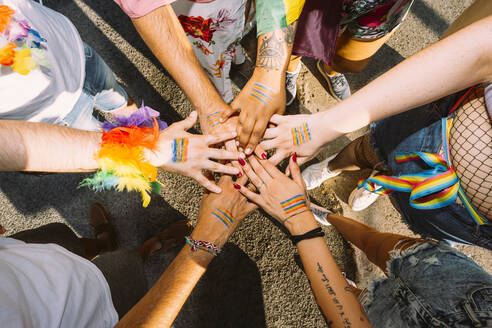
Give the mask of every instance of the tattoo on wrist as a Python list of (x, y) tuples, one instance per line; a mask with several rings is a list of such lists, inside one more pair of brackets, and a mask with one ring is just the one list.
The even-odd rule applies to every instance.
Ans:
[(223, 111), (218, 111), (216, 112), (215, 112), (206, 116), (207, 122), (209, 126), (210, 127), (212, 128), (216, 126), (220, 123), (220, 118)]
[(210, 213), (214, 216), (220, 221), (228, 228), (229, 228), (232, 223), (233, 223), (234, 219), (231, 213), (225, 209), (220, 207), (216, 208)]
[(304, 211), (307, 209), (307, 205), (305, 197), (303, 194), (299, 194), (285, 200), (280, 203), (285, 213), (285, 214), (290, 216), (295, 214), (300, 211)]
[(257, 62), (256, 66), (268, 70), (278, 70), (282, 69), (285, 59), (286, 55), (282, 37), (278, 34), (276, 30), (269, 35), (262, 36), (262, 43), (258, 52)]
[(311, 136), (308, 124), (307, 123), (303, 123), (302, 125), (295, 128), (292, 128), (291, 132), (292, 132), (293, 141), (293, 145), (296, 146), (304, 144), (310, 141), (311, 140)]
[(284, 39), (286, 43), (290, 46), (294, 43), (295, 35), (296, 33), (297, 21), (296, 21), (287, 26), (280, 31), (283, 31), (284, 33)]
[(173, 140), (172, 144), (172, 148), (173, 154), (172, 161), (176, 163), (185, 162), (186, 162), (187, 158), (188, 146), (188, 138), (177, 138)]
[(263, 84), (255, 82), (253, 85), (252, 91), (249, 96), (250, 96), (250, 98), (258, 102), (265, 104), (266, 104), (274, 99), (268, 94), (275, 94), (275, 91)]

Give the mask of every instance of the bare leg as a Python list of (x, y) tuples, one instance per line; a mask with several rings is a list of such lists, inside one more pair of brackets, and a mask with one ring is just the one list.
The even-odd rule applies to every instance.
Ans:
[(362, 223), (352, 219), (332, 214), (328, 214), (327, 219), (342, 235), (345, 239), (353, 244), (365, 253), (369, 260), (386, 273), (386, 264), (390, 257), (389, 252), (394, 249), (395, 245), (402, 239), (409, 240), (401, 249), (405, 249), (412, 245), (415, 241), (419, 241), (420, 239), (413, 238), (406, 236), (396, 234), (380, 232)]
[(287, 70), (289, 72), (295, 72), (302, 58), (302, 56), (291, 55), (289, 63)]

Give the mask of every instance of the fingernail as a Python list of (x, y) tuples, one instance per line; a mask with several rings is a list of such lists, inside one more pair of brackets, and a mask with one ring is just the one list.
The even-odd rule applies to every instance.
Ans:
[(262, 159), (266, 160), (267, 159), (267, 155), (264, 153), (262, 153), (261, 156)]
[(296, 152), (295, 152), (292, 157), (293, 162), (295, 162), (296, 164), (297, 160), (297, 156)]
[(232, 135), (232, 137), (236, 137), (237, 136), (237, 132), (233, 132)]
[(233, 184), (235, 189), (241, 189), (241, 186), (238, 184), (235, 183)]
[(238, 162), (239, 162), (241, 166), (245, 166), (246, 164), (246, 163), (242, 158), (238, 158)]
[(224, 121), (225, 120), (221, 117), (219, 120), (220, 123), (223, 123)]
[(246, 148), (245, 153), (248, 155), (250, 155), (252, 151), (251, 148), (247, 147), (249, 148)]
[(236, 146), (239, 146), (240, 142), (239, 144), (239, 141), (234, 142), (236, 143)]
[(246, 158), (245, 154), (241, 152), (239, 155), (239, 157), (244, 159), (245, 158)]
[(243, 174), (244, 173), (240, 172), (237, 174), (237, 178), (240, 178)]
[(243, 152), (243, 148), (241, 147), (239, 147), (239, 151), (242, 152)]

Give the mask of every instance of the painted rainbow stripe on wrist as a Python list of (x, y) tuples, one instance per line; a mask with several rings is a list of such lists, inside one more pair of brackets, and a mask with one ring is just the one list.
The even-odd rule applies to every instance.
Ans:
[(215, 112), (206, 116), (207, 121), (209, 126), (213, 128), (213, 127), (217, 126), (220, 122), (220, 118), (223, 111), (218, 111), (216, 112)]
[(219, 207), (212, 211), (211, 214), (221, 221), (228, 229), (232, 223), (233, 223), (234, 219), (231, 213), (223, 208)]
[(265, 104), (274, 99), (267, 93), (274, 94), (276, 92), (267, 86), (260, 83), (255, 82), (253, 85), (254, 86), (251, 93), (249, 94), (250, 98), (261, 103)]
[(290, 214), (300, 209), (305, 208), (307, 207), (306, 200), (303, 194), (299, 194), (297, 195), (292, 197), (280, 203), (283, 209), (286, 214)]
[(311, 140), (311, 136), (308, 124), (307, 123), (303, 123), (302, 125), (295, 128), (292, 128), (291, 133), (292, 131), (293, 142), (294, 146), (296, 146), (304, 144), (310, 141)]
[(179, 163), (186, 162), (187, 158), (188, 144), (188, 138), (177, 138), (173, 140), (172, 149), (173, 154), (172, 161), (176, 163)]

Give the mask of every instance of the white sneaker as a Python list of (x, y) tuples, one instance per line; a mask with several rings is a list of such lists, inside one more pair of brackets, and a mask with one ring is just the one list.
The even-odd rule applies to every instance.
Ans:
[(312, 203), (310, 203), (310, 209), (314, 217), (320, 224), (328, 226), (331, 225), (327, 220), (326, 218), (328, 214), (332, 214), (334, 213), (324, 208)]
[(332, 159), (336, 157), (337, 154), (335, 154), (330, 157), (326, 159), (319, 163), (311, 165), (302, 171), (302, 176), (306, 184), (307, 191), (313, 189), (319, 186), (326, 180), (336, 176), (342, 172), (333, 172), (328, 169), (328, 164)]
[[(376, 201), (380, 195), (366, 190), (365, 188), (358, 188), (356, 187), (351, 193), (348, 200), (348, 204), (352, 210), (356, 211), (360, 211), (365, 209)], [(373, 171), (370, 176), (371, 177), (375, 175), (378, 171)], [(375, 183), (375, 187), (377, 188), (381, 187)]]

